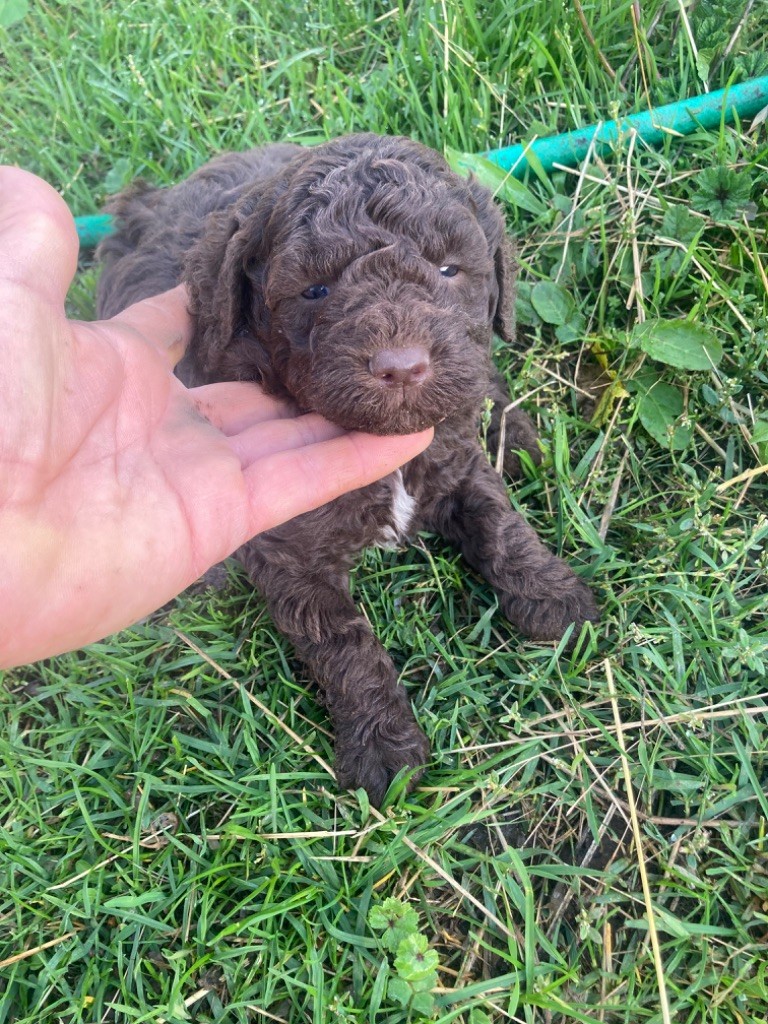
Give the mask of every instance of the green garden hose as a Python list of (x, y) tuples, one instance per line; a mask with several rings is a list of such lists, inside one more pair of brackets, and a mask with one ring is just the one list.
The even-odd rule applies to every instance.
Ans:
[(95, 247), (100, 241), (111, 233), (112, 227), (112, 217), (107, 214), (82, 216), (74, 218), (81, 247), (86, 248)]
[(658, 144), (670, 136), (691, 134), (698, 128), (709, 130), (717, 128), (722, 120), (730, 124), (737, 114), (741, 119), (751, 117), (768, 104), (768, 75), (731, 87), (630, 115), (626, 117), (547, 138), (538, 139), (528, 146), (517, 145), (484, 153), (484, 157), (508, 171), (515, 177), (522, 177), (530, 166), (526, 154), (532, 152), (543, 169), (550, 172), (556, 164), (572, 167), (585, 158), (593, 143), (598, 153), (616, 146), (634, 130), (641, 140), (651, 145)]
[[(721, 122), (731, 123), (737, 115), (741, 119), (751, 117), (768, 105), (768, 76), (763, 76), (731, 87), (634, 114), (620, 119), (586, 127), (556, 136), (538, 139), (527, 145), (517, 145), (487, 152), (481, 155), (519, 179), (530, 169), (529, 154), (546, 171), (551, 171), (555, 165), (574, 166), (583, 160), (593, 145), (598, 153), (615, 147), (634, 130), (641, 140), (651, 145), (658, 144), (668, 137), (691, 134), (698, 128), (709, 130), (717, 128)], [(111, 232), (111, 217), (103, 215), (75, 217), (78, 234), (82, 247), (92, 247)]]

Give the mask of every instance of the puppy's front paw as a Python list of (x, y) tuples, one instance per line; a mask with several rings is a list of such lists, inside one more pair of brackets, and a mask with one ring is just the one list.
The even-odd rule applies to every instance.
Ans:
[(428, 740), (411, 716), (409, 708), (409, 721), (377, 723), (366, 721), (349, 724), (336, 732), (336, 751), (335, 768), (340, 788), (349, 789), (364, 788), (374, 806), (380, 806), (393, 779), (402, 768), (418, 769), (409, 780), (409, 790), (419, 780), (430, 755)]
[(507, 593), (502, 602), (502, 608), (506, 617), (531, 639), (546, 641), (558, 641), (571, 624), (575, 624), (568, 646), (574, 645), (585, 622), (598, 622), (599, 612), (591, 589), (559, 559), (553, 559), (558, 565), (557, 580), (547, 580), (548, 573), (543, 573), (540, 579), (531, 579), (523, 586), (511, 593)]

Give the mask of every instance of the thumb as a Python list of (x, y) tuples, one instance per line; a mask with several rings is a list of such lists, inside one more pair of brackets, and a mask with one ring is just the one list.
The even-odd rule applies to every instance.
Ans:
[(181, 285), (170, 290), (142, 300), (130, 306), (112, 318), (109, 322), (126, 326), (140, 333), (146, 341), (150, 343), (167, 362), (169, 369), (173, 369), (182, 357), (192, 334), (192, 323), (187, 308), (187, 295), (185, 286)]
[(49, 184), (29, 172), (11, 166), (0, 166), (0, 280), (24, 286), (51, 304), (61, 307), (75, 273), (77, 264), (78, 242), (74, 221), (66, 203)]

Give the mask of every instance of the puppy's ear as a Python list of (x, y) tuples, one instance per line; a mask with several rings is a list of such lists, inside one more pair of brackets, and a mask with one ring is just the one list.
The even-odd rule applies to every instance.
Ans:
[(515, 249), (511, 241), (504, 235), (495, 251), (494, 258), (498, 294), (492, 323), (495, 333), (503, 340), (511, 344), (515, 342), (516, 328), (515, 307), (516, 283), (519, 266), (517, 262)]
[[(258, 374), (267, 391), (271, 390), (274, 374), (268, 354), (260, 341), (268, 314), (263, 295), (264, 264), (268, 247), (265, 234), (270, 208), (256, 197), (246, 196), (235, 209), (210, 215), (204, 236), (192, 247), (186, 259), (183, 277), (189, 292), (191, 314), (197, 323), (190, 349), (191, 358), (207, 379), (217, 378), (222, 369), (229, 380), (239, 371), (247, 372), (250, 379)], [(227, 359), (227, 350), (233, 347), (232, 360)]]
[(518, 267), (514, 246), (506, 234), (506, 227), (503, 215), (493, 199), (492, 194), (471, 175), (468, 183), (476, 217), (486, 236), (495, 267), (495, 290), (492, 294), (490, 314), (494, 332), (505, 341), (513, 344), (515, 338), (515, 289)]

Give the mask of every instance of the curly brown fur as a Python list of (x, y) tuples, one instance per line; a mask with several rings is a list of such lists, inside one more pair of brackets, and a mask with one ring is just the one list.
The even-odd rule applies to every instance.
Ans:
[[(337, 773), (342, 786), (363, 786), (378, 804), (395, 774), (406, 766), (419, 774), (430, 753), (393, 665), (349, 595), (348, 572), (362, 547), (403, 541), (423, 527), (451, 539), (497, 592), (503, 613), (526, 635), (541, 640), (558, 640), (567, 628), (598, 617), (592, 594), (565, 563), (547, 551), (524, 520), (510, 508), (504, 484), (491, 468), (477, 438), (480, 414), (486, 395), (496, 403), (491, 433), (496, 438), (507, 397), (488, 358), (492, 331), (511, 342), (515, 269), (500, 213), (487, 190), (452, 173), (440, 155), (408, 139), (358, 134), (309, 149), (282, 144), (219, 157), (176, 187), (160, 191), (140, 185), (113, 202), (119, 230), (101, 246), (100, 315), (111, 316), (130, 303), (186, 280), (196, 328), (179, 374), (189, 384), (235, 379), (259, 381), (265, 389), (348, 428), (386, 435), (435, 426), (434, 443), (400, 472), (253, 539), (237, 553), (279, 627), (314, 674), (335, 727)], [(525, 449), (538, 461), (535, 430), (526, 415), (515, 408), (506, 417), (507, 470), (518, 469), (514, 449)]]

